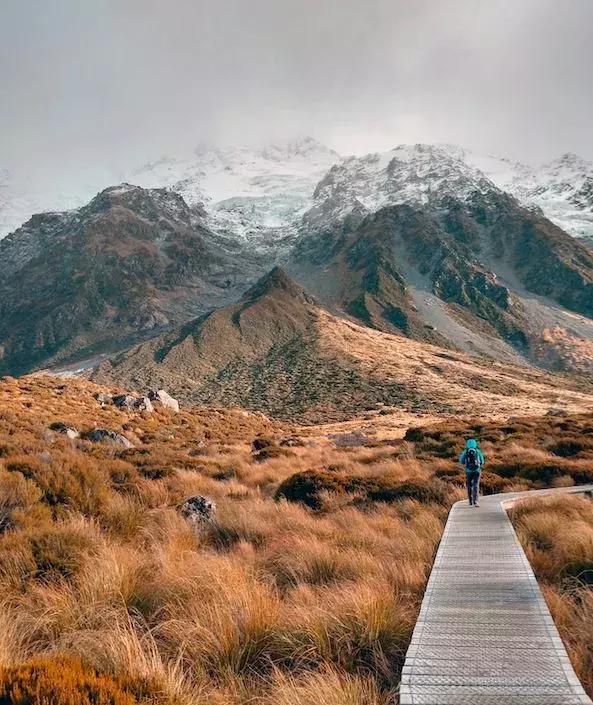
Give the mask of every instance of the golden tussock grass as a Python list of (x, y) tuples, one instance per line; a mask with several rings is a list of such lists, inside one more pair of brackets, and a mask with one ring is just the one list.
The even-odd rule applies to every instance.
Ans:
[(553, 617), (565, 644), (574, 667), (588, 695), (593, 694), (593, 502), (587, 497), (575, 495), (565, 496), (528, 500), (515, 505), (511, 513), (515, 528), (539, 581)]
[[(376, 432), (350, 444), (334, 437), (337, 429), (299, 428), (238, 410), (204, 409), (146, 414), (101, 407), (93, 397), (98, 388), (88, 383), (37, 376), (0, 382), (0, 663), (5, 684), (12, 678), (32, 704), (43, 705), (43, 697), (66, 703), (78, 692), (93, 693), (89, 703), (162, 705), (343, 704), (382, 705), (392, 701), (426, 582), (450, 504), (463, 496), (462, 479), (454, 462), (470, 426), (455, 422), (416, 431), (406, 440), (381, 435), (381, 417), (364, 421), (366, 431), (376, 422)], [(593, 421), (584, 417), (511, 423), (504, 432), (495, 423), (478, 431), (490, 459), (490, 491), (583, 481), (589, 462), (587, 440)], [(49, 427), (59, 421), (80, 429), (107, 428), (127, 436), (136, 446), (132, 449), (68, 438)], [(551, 539), (561, 552), (556, 522), (551, 529), (526, 520), (525, 526), (542, 545), (533, 549), (534, 561), (551, 577), (560, 559), (545, 557)], [(216, 502), (216, 520), (194, 529), (178, 512), (181, 502), (194, 495), (207, 495)], [(304, 476), (313, 478), (312, 502), (278, 492), (280, 486), (301, 488)], [(589, 523), (578, 546), (570, 547), (573, 564), (589, 552)], [(582, 603), (572, 605), (564, 618), (572, 624)], [(6, 691), (7, 704), (21, 705), (14, 692)], [(38, 701), (27, 693), (36, 686)]]

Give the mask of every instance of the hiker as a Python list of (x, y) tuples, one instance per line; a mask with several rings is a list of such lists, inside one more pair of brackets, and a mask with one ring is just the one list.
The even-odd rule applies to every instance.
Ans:
[(479, 499), (479, 483), (481, 471), (485, 461), (485, 457), (475, 439), (468, 439), (464, 450), (461, 454), (459, 460), (461, 464), (465, 467), (466, 477), (466, 483), (468, 495), (469, 505), (479, 507), (478, 497)]

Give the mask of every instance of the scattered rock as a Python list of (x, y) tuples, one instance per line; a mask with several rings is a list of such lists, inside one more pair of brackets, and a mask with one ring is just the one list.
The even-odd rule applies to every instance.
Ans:
[(195, 529), (205, 524), (212, 524), (215, 520), (216, 505), (213, 500), (204, 496), (195, 496), (184, 501), (180, 508), (180, 512), (184, 517)]
[(175, 413), (179, 412), (179, 402), (168, 394), (165, 390), (159, 389), (161, 390), (153, 391), (149, 392), (148, 399), (154, 404), (160, 404), (163, 408), (167, 408), (171, 409)]
[(124, 436), (108, 429), (101, 429), (97, 428), (85, 433), (83, 437), (93, 442), (103, 442), (108, 441), (127, 449), (135, 448), (134, 447), (133, 443)]
[(110, 404), (113, 402), (113, 395), (112, 395), (108, 393), (99, 392), (94, 395), (94, 397), (99, 403), (103, 405)]
[(546, 412), (545, 416), (552, 417), (565, 417), (569, 415), (567, 411), (563, 409), (557, 408), (551, 408)]
[(141, 411), (145, 411), (150, 413), (154, 411), (154, 408), (152, 403), (148, 396), (142, 396), (136, 400), (135, 408)]
[(62, 422), (56, 422), (51, 424), (49, 428), (53, 431), (66, 435), (69, 439), (75, 439), (80, 437), (80, 433), (77, 429), (66, 424)]
[(136, 408), (137, 400), (134, 396), (126, 394), (122, 394), (120, 395), (114, 396), (112, 400), (113, 404), (119, 408), (130, 410)]

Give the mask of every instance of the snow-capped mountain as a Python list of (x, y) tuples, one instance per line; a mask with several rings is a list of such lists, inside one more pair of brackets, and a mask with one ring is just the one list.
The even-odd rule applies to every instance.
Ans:
[(534, 167), (518, 162), (490, 155), (478, 155), (467, 150), (449, 147), (457, 152), (460, 158), (481, 171), (501, 189), (513, 194), (524, 206), (539, 208), (543, 215), (567, 232), (576, 237), (593, 241), (593, 162), (584, 159), (575, 154), (567, 153), (538, 167)]
[(454, 145), (417, 144), (413, 145), (400, 145), (386, 152), (351, 157), (335, 165), (316, 187), (314, 198), (314, 204), (303, 220), (306, 227), (322, 227), (353, 212), (362, 215), (374, 212), (382, 207), (404, 203), (416, 205), (433, 205), (451, 197), (462, 201), (474, 193), (484, 194), (493, 189), (510, 193), (525, 207), (537, 209), (546, 217), (574, 237), (593, 241), (593, 163), (573, 154), (566, 154), (539, 167), (533, 167), (517, 161), (493, 155), (482, 155)]
[(341, 220), (353, 212), (363, 215), (375, 212), (384, 207), (406, 203), (417, 205), (437, 205), (449, 197), (463, 201), (476, 192), (485, 194), (497, 188), (479, 169), (464, 161), (462, 149), (456, 152), (450, 148), (427, 144), (399, 145), (385, 153), (374, 153), (359, 157), (353, 156), (334, 166), (319, 183), (314, 194), (314, 205), (305, 215), (303, 223), (305, 229), (322, 228), (333, 222)]
[(146, 188), (167, 187), (182, 195), (188, 204), (203, 206), (208, 214), (209, 226), (221, 234), (239, 238), (258, 250), (278, 249), (282, 252), (291, 241), (295, 233), (294, 225), (311, 205), (316, 185), (333, 165), (342, 161), (340, 155), (311, 138), (307, 137), (270, 145), (261, 149), (245, 148), (216, 149), (209, 147), (198, 148), (191, 159), (184, 160), (167, 158), (147, 164), (130, 175), (130, 180)]

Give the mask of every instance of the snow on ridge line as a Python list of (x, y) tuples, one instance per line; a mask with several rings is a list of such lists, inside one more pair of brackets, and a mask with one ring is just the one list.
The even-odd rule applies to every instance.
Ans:
[[(369, 210), (395, 201), (417, 200), (423, 202), (442, 189), (448, 189), (455, 195), (462, 196), (466, 188), (483, 188), (487, 180), (497, 187), (514, 195), (526, 206), (538, 208), (550, 219), (572, 235), (593, 238), (593, 163), (569, 152), (537, 168), (509, 159), (475, 152), (452, 144), (401, 144), (388, 151), (344, 158), (312, 138), (304, 137), (258, 148), (239, 147), (225, 148), (199, 147), (191, 159), (165, 158), (151, 162), (128, 176), (127, 180), (146, 188), (167, 188), (181, 195), (191, 206), (204, 205), (209, 213), (210, 225), (228, 236), (244, 239), (254, 246), (273, 247), (285, 238), (317, 201), (312, 194), (323, 193), (330, 175), (346, 170), (348, 178), (341, 178), (342, 201), (358, 202)], [(0, 170), (0, 238), (18, 227), (35, 213), (51, 210), (60, 211), (81, 207), (96, 195), (98, 189), (81, 189), (79, 194), (31, 194), (15, 188), (6, 170)]]

